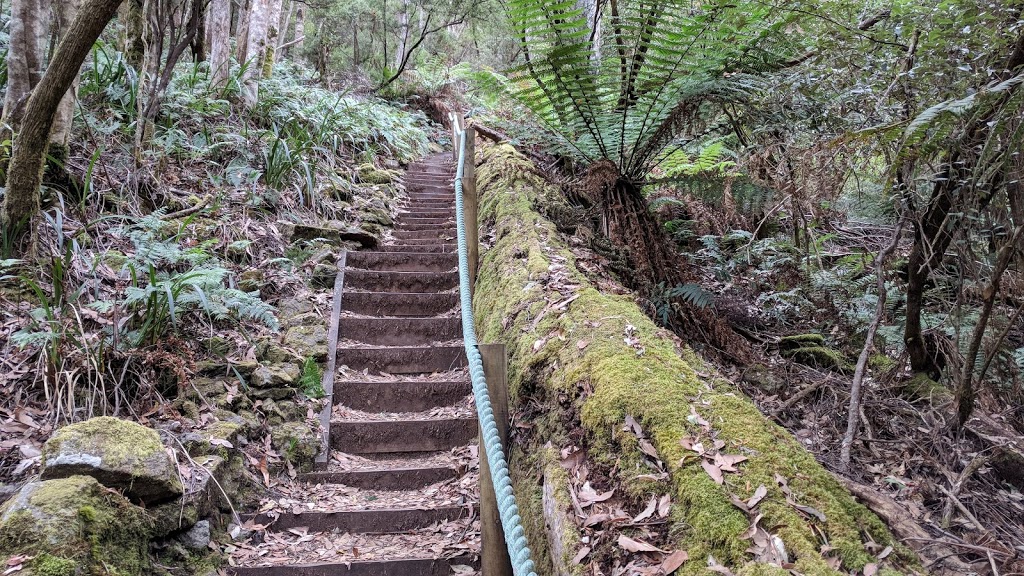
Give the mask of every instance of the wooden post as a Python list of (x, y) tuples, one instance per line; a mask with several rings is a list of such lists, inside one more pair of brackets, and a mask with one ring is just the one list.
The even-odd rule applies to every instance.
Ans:
[(459, 153), (459, 139), (458, 135), (459, 131), (459, 125), (456, 114), (453, 111), (449, 116), (451, 126), (452, 144), (453, 147), (452, 152), (453, 163), (457, 166)]
[(476, 132), (474, 126), (470, 126), (465, 129), (466, 137), (465, 161), (463, 183), (463, 196), (469, 269), (470, 287), (471, 295), (475, 293), (475, 285), (479, 261), (479, 234), (478, 211), (478, 197), (475, 170), (475, 138)]
[[(481, 555), (481, 572), (483, 576), (512, 576), (513, 572), (501, 523), (495, 493), (481, 433), (479, 453), (480, 457), (480, 502), (482, 550)], [(505, 344), (482, 344), (478, 346), (481, 356), (492, 408), (503, 448), (507, 449), (509, 428), (507, 367), (508, 361)]]

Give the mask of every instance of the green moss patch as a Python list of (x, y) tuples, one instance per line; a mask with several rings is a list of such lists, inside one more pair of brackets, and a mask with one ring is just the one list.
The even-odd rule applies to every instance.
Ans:
[[(731, 496), (747, 500), (761, 484), (768, 489), (756, 512), (763, 515), (759, 525), (783, 540), (794, 570), (809, 575), (839, 574), (829, 566), (827, 556), (839, 556), (844, 570), (859, 570), (874, 559), (875, 546), (897, 545), (881, 521), (858, 502), (791, 435), (764, 417), (734, 386), (719, 377), (671, 334), (657, 327), (630, 298), (600, 293), (575, 267), (573, 257), (551, 223), (540, 216), (537, 206), (557, 201), (557, 192), (546, 184), (527, 160), (506, 145), (487, 149), (478, 172), (482, 221), (495, 227), (495, 243), (483, 256), (474, 304), (480, 341), (504, 341), (511, 355), (510, 384), (513, 406), (527, 397), (558, 399), (558, 404), (549, 401), (540, 422), (579, 417), (564, 425), (584, 430), (589, 457), (611, 472), (627, 495), (651, 494), (665, 485), (653, 486), (635, 435), (622, 429), (627, 414), (641, 425), (668, 469), (673, 504), (669, 534), (692, 558), (676, 574), (703, 574), (708, 557), (749, 575), (781, 574), (746, 552), (752, 543), (742, 535), (750, 526), (750, 516), (732, 503)], [(685, 437), (722, 445), (721, 453), (744, 455), (747, 459), (719, 485), (702, 469), (700, 456), (680, 444)], [(537, 461), (530, 473), (535, 483), (544, 462)], [(815, 509), (824, 517), (799, 511), (794, 504)], [(885, 562), (910, 561), (900, 553)], [(544, 435), (544, 441), (559, 437), (557, 432)]]

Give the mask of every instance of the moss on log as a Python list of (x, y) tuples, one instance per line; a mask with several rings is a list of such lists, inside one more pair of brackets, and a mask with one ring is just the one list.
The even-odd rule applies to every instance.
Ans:
[[(758, 506), (762, 526), (781, 538), (796, 572), (811, 575), (840, 574), (829, 565), (829, 556), (841, 559), (843, 572), (863, 569), (883, 546), (892, 545), (898, 550), (883, 565), (915, 565), (915, 560), (896, 542), (880, 519), (863, 506), (785, 430), (765, 418), (747, 398), (670, 334), (656, 326), (630, 298), (600, 293), (575, 266), (574, 258), (552, 223), (541, 216), (560, 197), (538, 174), (531, 162), (507, 145), (485, 148), (478, 172), (482, 224), (494, 228), (494, 244), (484, 252), (476, 291), (475, 312), (480, 340), (505, 342), (511, 357), (510, 381), (513, 409), (528, 397), (544, 401), (543, 414), (530, 420), (537, 443), (550, 441), (558, 448), (569, 444), (567, 430), (582, 427), (589, 458), (612, 472), (626, 493), (639, 497), (667, 489), (664, 483), (655, 486), (634, 434), (621, 431), (627, 414), (638, 421), (668, 468), (673, 502), (670, 533), (678, 548), (688, 551), (690, 559), (676, 574), (705, 574), (709, 555), (740, 574), (766, 574), (778, 569), (756, 561), (747, 551), (752, 541), (743, 537), (751, 523), (749, 517), (732, 503), (731, 496), (748, 499), (761, 484), (769, 493)], [(737, 474), (726, 474), (721, 486), (701, 467), (701, 458), (681, 445), (682, 438), (711, 435), (725, 443), (722, 452), (747, 455)], [(538, 446), (522, 446), (532, 467), (517, 462), (515, 483), (526, 510), (536, 513), (541, 497), (537, 480), (550, 459), (536, 457)], [(544, 546), (543, 523), (527, 521), (532, 546)], [(824, 518), (798, 510), (793, 503), (820, 511)], [(784, 479), (792, 495), (787, 499), (778, 480)], [(562, 544), (579, 547), (579, 538), (567, 538)], [(562, 552), (571, 558), (575, 548)], [(538, 556), (550, 559), (546, 550)], [(882, 573), (898, 573), (884, 567)]]

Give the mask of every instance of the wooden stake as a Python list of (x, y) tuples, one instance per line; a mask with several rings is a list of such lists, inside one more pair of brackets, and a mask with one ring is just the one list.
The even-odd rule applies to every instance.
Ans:
[[(491, 476), (481, 435), (479, 452), (480, 456), (480, 503), (482, 548), (481, 557), (481, 572), (483, 576), (512, 576), (513, 572), (501, 523)], [(507, 354), (505, 344), (481, 344), (479, 347), (492, 408), (503, 448), (508, 447), (509, 420), (508, 409)]]
[(466, 237), (468, 253), (470, 287), (471, 295), (475, 293), (475, 285), (479, 260), (479, 234), (478, 211), (478, 198), (475, 168), (475, 140), (476, 132), (475, 127), (470, 126), (466, 128), (466, 140), (465, 161), (463, 183), (463, 197), (465, 217)]

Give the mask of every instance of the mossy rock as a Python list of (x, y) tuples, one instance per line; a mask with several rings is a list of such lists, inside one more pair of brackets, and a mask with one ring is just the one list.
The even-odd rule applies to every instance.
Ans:
[(932, 379), (926, 373), (918, 373), (903, 382), (901, 387), (903, 396), (911, 400), (918, 401), (924, 400), (936, 405), (947, 403), (953, 399), (952, 394), (948, 388)]
[(227, 356), (234, 348), (234, 343), (228, 339), (220, 336), (213, 336), (203, 340), (202, 344), (205, 350), (217, 356)]
[(380, 169), (370, 163), (360, 164), (357, 170), (360, 182), (372, 184), (389, 184), (399, 179), (399, 174), (396, 170)]
[(336, 280), (338, 272), (337, 266), (332, 264), (316, 264), (313, 269), (310, 276), (310, 282), (313, 287), (323, 289), (332, 289)]
[(806, 346), (781, 351), (784, 357), (790, 358), (799, 363), (811, 366), (844, 372), (851, 372), (852, 368), (847, 360), (838, 351), (822, 346)]
[(298, 360), (295, 354), (283, 347), (269, 340), (263, 340), (257, 343), (256, 350), (256, 356), (259, 361), (263, 363), (281, 363), (290, 362)]
[(136, 423), (112, 417), (100, 417), (62, 427), (45, 443), (42, 452), (42, 479), (66, 478), (77, 475), (87, 475), (95, 478), (105, 486), (120, 490), (130, 499), (150, 503), (161, 502), (180, 496), (183, 490), (175, 465), (165, 450), (156, 431)]
[[(548, 399), (541, 414), (555, 414), (560, 431), (545, 430), (530, 435), (540, 442), (583, 432), (590, 463), (611, 472), (623, 492), (642, 501), (669, 491), (673, 504), (667, 528), (672, 547), (688, 551), (691, 559), (674, 574), (685, 576), (705, 575), (709, 556), (733, 570), (750, 575), (769, 574), (768, 567), (751, 563), (745, 534), (752, 519), (732, 504), (733, 498), (749, 498), (761, 483), (769, 489), (758, 508), (762, 526), (770, 526), (789, 552), (796, 571), (817, 576), (838, 575), (820, 546), (826, 540), (846, 571), (859, 571), (874, 558), (879, 546), (893, 545), (897, 551), (886, 559), (885, 566), (917, 566), (914, 557), (894, 539), (880, 519), (855, 500), (792, 435), (760, 413), (755, 404), (667, 332), (658, 328), (630, 297), (601, 293), (575, 265), (575, 258), (553, 224), (541, 216), (537, 208), (559, 192), (542, 179), (532, 163), (509, 146), (486, 147), (478, 173), (482, 222), (493, 222), (495, 241), (482, 257), (474, 304), (479, 340), (505, 343), (510, 355), (509, 382), (513, 408), (529, 399)], [(680, 440), (692, 436), (723, 441), (723, 452), (748, 456), (735, 474), (727, 474), (722, 485), (716, 484)], [(653, 481), (634, 434), (622, 430), (627, 414), (640, 424), (670, 474), (667, 480)], [(798, 513), (779, 488), (775, 478), (786, 478), (794, 500), (823, 512), (824, 522)], [(544, 466), (540, 462), (523, 470), (513, 467), (515, 486), (535, 486)], [(564, 311), (549, 312), (549, 302), (563, 299), (556, 285), (576, 284), (575, 299)], [(550, 284), (554, 256), (567, 277)], [(642, 353), (622, 340), (627, 330), (643, 349)], [(692, 410), (708, 421), (706, 427), (689, 417)], [(533, 444), (520, 447), (524, 453), (536, 453), (541, 447)], [(535, 491), (520, 496), (535, 499)]]
[(297, 355), (305, 358), (312, 357), (319, 361), (325, 361), (327, 356), (328, 332), (325, 324), (317, 324), (313, 325), (297, 326), (289, 328), (284, 337), (284, 345), (295, 351)]
[(309, 426), (301, 422), (286, 422), (270, 428), (272, 447), (278, 451), (284, 460), (290, 463), (294, 469), (302, 473), (311, 470), (321, 446), (320, 439)]
[(189, 529), (202, 519), (215, 514), (224, 500), (224, 496), (217, 484), (223, 485), (227, 481), (227, 477), (230, 472), (229, 460), (217, 455), (192, 456), (197, 468), (192, 469), (192, 474), (186, 494), (180, 499), (145, 509), (153, 524), (152, 537), (157, 540)]
[(21, 554), (36, 556), (22, 573), (40, 576), (76, 576), (80, 574), (113, 574), (129, 576), (142, 574), (149, 567), (148, 546), (153, 524), (144, 511), (113, 491), (107, 489), (89, 475), (27, 483), (16, 496), (0, 508), (0, 557)]
[(368, 210), (360, 216), (363, 227), (366, 224), (376, 224), (385, 227), (391, 227), (394, 225), (394, 221), (389, 213), (383, 210)]
[(783, 389), (784, 385), (767, 366), (760, 364), (753, 364), (745, 369), (742, 375), (743, 381), (752, 384), (761, 390), (769, 394), (777, 394)]
[(237, 285), (238, 289), (244, 292), (258, 292), (262, 290), (265, 283), (265, 275), (263, 271), (259, 269), (253, 268), (243, 272), (238, 276)]
[(301, 374), (301, 370), (297, 364), (289, 362), (262, 366), (254, 372), (250, 381), (251, 386), (257, 388), (277, 388), (284, 387), (289, 388), (294, 386), (298, 380)]
[(812, 333), (800, 334), (784, 336), (779, 339), (779, 347), (784, 350), (817, 346), (825, 346), (825, 338), (820, 334)]

